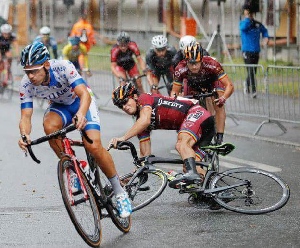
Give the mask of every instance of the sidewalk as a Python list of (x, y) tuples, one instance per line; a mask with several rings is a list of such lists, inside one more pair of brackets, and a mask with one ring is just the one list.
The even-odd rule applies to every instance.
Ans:
[[(262, 140), (262, 141), (280, 144), (291, 146), (296, 148), (300, 150), (300, 125), (292, 123), (281, 123), (286, 129), (286, 133), (275, 123), (267, 122), (262, 125), (259, 131), (258, 130), (261, 124), (266, 120), (250, 117), (233, 117), (230, 115), (228, 115), (226, 121), (225, 134), (228, 135), (243, 137), (251, 139)], [(111, 100), (107, 97), (102, 97), (101, 101), (97, 100), (100, 105), (99, 109), (102, 111), (109, 111), (118, 113), (125, 114), (123, 111), (114, 106)]]

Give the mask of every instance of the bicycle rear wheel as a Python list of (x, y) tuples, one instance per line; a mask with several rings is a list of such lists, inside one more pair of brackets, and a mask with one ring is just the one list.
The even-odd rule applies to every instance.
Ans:
[(86, 188), (88, 199), (84, 201), (84, 195), (82, 191), (75, 195), (72, 194), (75, 201), (78, 201), (78, 203), (72, 204), (71, 197), (69, 189), (70, 185), (67, 175), (68, 171), (73, 170), (74, 172), (74, 166), (73, 162), (67, 159), (61, 159), (58, 165), (58, 177), (60, 189), (62, 194), (62, 198), (70, 218), (76, 229), (79, 234), (87, 244), (93, 247), (97, 247), (100, 245), (102, 236), (102, 230), (100, 221), (101, 217), (94, 197), (90, 187), (81, 171), (80, 171), (83, 183)]
[[(233, 211), (246, 214), (263, 214), (277, 210), (283, 207), (288, 201), (290, 194), (289, 186), (278, 176), (263, 170), (252, 168), (239, 168), (237, 169), (228, 170), (217, 174), (212, 180), (210, 184), (210, 188), (216, 188), (232, 185), (237, 185), (234, 187), (227, 190), (216, 193), (214, 199), (218, 204), (227, 209)], [(238, 185), (245, 182), (245, 185), (238, 186)]]
[(157, 169), (153, 169), (149, 170), (145, 170), (138, 174), (130, 173), (120, 177), (121, 182), (128, 181), (128, 183), (124, 186), (132, 203), (132, 208), (133, 212), (138, 210), (148, 205), (149, 204), (162, 194), (167, 184), (167, 178), (164, 172)]

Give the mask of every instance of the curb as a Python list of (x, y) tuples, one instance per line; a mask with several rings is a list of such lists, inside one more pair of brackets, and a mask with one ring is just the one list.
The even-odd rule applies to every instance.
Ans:
[[(300, 143), (291, 142), (282, 140), (274, 139), (266, 137), (255, 135), (248, 134), (244, 133), (238, 133), (234, 132), (226, 131), (226, 135), (241, 137), (249, 139), (258, 140), (266, 142), (284, 145), (296, 148), (298, 150), (300, 150)], [(105, 107), (99, 106), (98, 109), (104, 111), (114, 113), (122, 114), (126, 115), (127, 114), (122, 111), (117, 109), (118, 108), (114, 109), (111, 107)]]

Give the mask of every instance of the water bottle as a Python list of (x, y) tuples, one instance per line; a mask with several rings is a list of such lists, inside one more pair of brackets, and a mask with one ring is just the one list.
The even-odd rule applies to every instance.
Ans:
[(76, 193), (81, 190), (79, 179), (77, 176), (77, 174), (73, 172), (71, 172), (70, 179), (72, 190), (73, 195), (75, 193)]

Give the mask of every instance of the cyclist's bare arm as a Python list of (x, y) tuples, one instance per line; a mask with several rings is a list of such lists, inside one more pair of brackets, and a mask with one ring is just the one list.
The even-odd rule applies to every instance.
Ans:
[(117, 65), (117, 62), (111, 62), (111, 70), (114, 75), (119, 78), (124, 78), (125, 81), (124, 75), (116, 69)]
[(182, 86), (179, 85), (174, 82), (173, 83), (172, 90), (170, 94), (171, 97), (174, 97), (180, 95), (182, 87)]
[(225, 87), (224, 95), (223, 95), (227, 100), (230, 97), (234, 90), (234, 87), (232, 82), (228, 76), (227, 74), (225, 77), (224, 77), (220, 80), (221, 82)]
[(141, 55), (137, 56), (137, 59), (140, 69), (144, 72), (146, 68), (146, 64), (142, 57), (140, 56)]
[(74, 92), (80, 99), (80, 106), (76, 114), (77, 118), (76, 128), (80, 130), (84, 128), (86, 124), (87, 121), (85, 117), (88, 110), (91, 102), (91, 98), (90, 94), (87, 89), (85, 85), (81, 84), (82, 85), (79, 85), (74, 88)]
[(112, 145), (115, 149), (117, 146), (117, 142), (120, 141), (125, 141), (137, 135), (143, 131), (149, 126), (151, 122), (151, 118), (152, 108), (148, 106), (145, 106), (140, 112), (140, 116), (136, 122), (134, 124), (122, 137), (110, 139), (112, 140), (109, 142), (109, 146)]
[[(30, 138), (29, 136), (31, 132), (32, 127), (31, 118), (33, 113), (33, 109), (31, 108), (26, 108), (21, 110), (21, 118), (19, 124), (20, 133), (21, 135), (25, 135), (28, 141), (30, 142)], [(21, 138), (18, 143), (21, 149), (26, 152), (27, 151), (26, 144)]]

